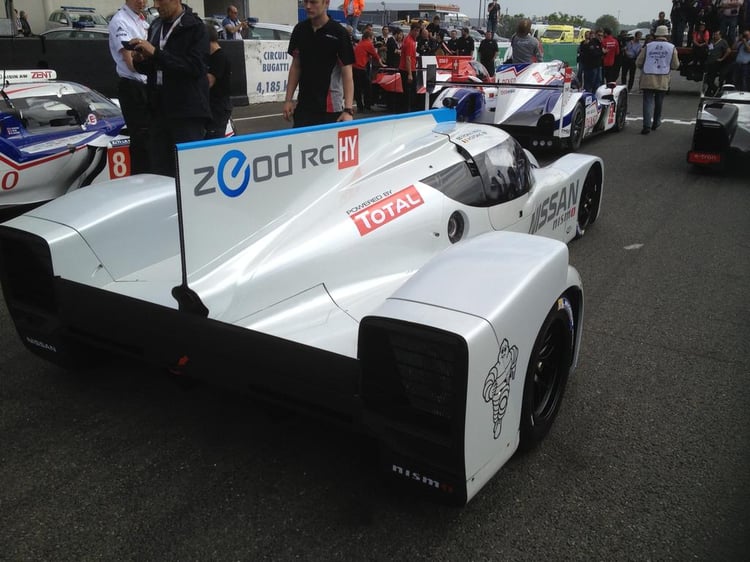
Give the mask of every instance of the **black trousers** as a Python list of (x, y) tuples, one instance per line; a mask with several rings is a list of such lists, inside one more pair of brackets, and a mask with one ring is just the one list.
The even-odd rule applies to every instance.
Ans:
[(370, 109), (372, 105), (372, 94), (371, 85), (367, 69), (361, 69), (353, 68), (354, 90), (354, 97), (358, 110)]
[(634, 84), (634, 80), (636, 71), (636, 64), (635, 59), (627, 58), (623, 61), (621, 75), (621, 84), (623, 85), (627, 84), (628, 90), (632, 90)]
[(337, 121), (341, 114), (339, 113), (334, 113), (315, 111), (311, 111), (297, 105), (294, 112), (293, 119), (293, 128), (295, 128), (332, 123)]
[(131, 174), (146, 173), (150, 171), (149, 142), (149, 131), (151, 123), (151, 113), (146, 85), (138, 81), (124, 78), (120, 78), (118, 85), (118, 98), (130, 139), (130, 160)]
[(172, 119), (161, 117), (155, 117), (149, 138), (151, 161), (151, 173), (162, 175), (176, 177), (176, 156), (175, 145), (179, 143), (201, 140), (205, 137), (206, 118), (192, 118)]
[(231, 116), (231, 109), (223, 110), (225, 109), (216, 109), (212, 108), (212, 117), (206, 127), (206, 133), (205, 138), (207, 139), (224, 138), (226, 131), (227, 124)]
[(403, 91), (400, 112), (402, 113), (414, 111), (416, 110), (416, 72), (412, 73), (413, 78), (411, 82), (408, 81), (408, 73), (405, 71), (400, 71)]
[(491, 59), (483, 59), (480, 61), (482, 65), (486, 68), (488, 72), (490, 77), (494, 77), (495, 73), (495, 59), (493, 58)]

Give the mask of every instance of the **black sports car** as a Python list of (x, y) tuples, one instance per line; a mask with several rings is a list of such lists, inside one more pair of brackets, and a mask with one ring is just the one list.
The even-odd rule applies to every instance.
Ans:
[(750, 92), (738, 91), (732, 86), (726, 86), (720, 91), (720, 97), (702, 98), (699, 104), (691, 148), (687, 154), (687, 161), (695, 166), (706, 167), (718, 167), (722, 168), (732, 161), (739, 161), (750, 153)]

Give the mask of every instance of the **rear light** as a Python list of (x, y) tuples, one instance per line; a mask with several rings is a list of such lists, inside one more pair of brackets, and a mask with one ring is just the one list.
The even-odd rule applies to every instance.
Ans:
[(361, 397), (363, 404), (363, 424), (381, 443), (381, 468), (394, 481), (408, 485), (412, 490), (434, 496), (445, 502), (460, 505), (466, 503), (466, 484), (464, 450), (465, 417), (468, 364), (468, 349), (466, 341), (456, 334), (408, 322), (367, 316), (360, 324), (359, 356), (362, 367)]
[(720, 164), (722, 160), (722, 157), (720, 153), (711, 153), (705, 152), (689, 151), (687, 158), (688, 163), (697, 164)]
[(456, 445), (463, 437), (468, 351), (465, 340), (455, 334), (407, 322), (373, 317), (367, 317), (360, 324), (359, 353), (363, 371), (361, 392), (364, 405), (368, 411), (411, 432), (426, 436), (432, 441), (448, 446)]

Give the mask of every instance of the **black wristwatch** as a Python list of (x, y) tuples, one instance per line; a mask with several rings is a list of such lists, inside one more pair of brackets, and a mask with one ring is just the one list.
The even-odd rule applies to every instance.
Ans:
[(352, 107), (345, 107), (343, 110), (343, 112), (347, 113), (352, 116), (354, 116), (354, 112)]

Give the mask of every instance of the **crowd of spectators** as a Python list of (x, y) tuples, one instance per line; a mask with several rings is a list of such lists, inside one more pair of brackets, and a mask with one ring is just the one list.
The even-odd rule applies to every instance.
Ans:
[(398, 70), (402, 85), (403, 95), (393, 100), (391, 95), (384, 101), (392, 111), (407, 111), (416, 107), (416, 70), (422, 67), (421, 58), (427, 56), (458, 55), (476, 57), (487, 69), (491, 77), (494, 73), (499, 47), (492, 32), (488, 30), (484, 35), (484, 39), (477, 45), (471, 35), (471, 30), (467, 27), (449, 30), (443, 27), (440, 16), (435, 15), (429, 23), (417, 20), (411, 22), (408, 33), (398, 26), (382, 26), (379, 35), (375, 33), (371, 24), (360, 25), (361, 37), (357, 42), (353, 27), (347, 24), (347, 29), (354, 44), (355, 60), (354, 66), (355, 100), (359, 111), (369, 111), (375, 101), (370, 80), (378, 68), (385, 68), (393, 71)]
[(652, 22), (651, 33), (659, 25), (666, 25), (671, 33), (672, 43), (677, 47), (692, 46), (694, 33), (702, 22), (711, 35), (715, 31), (719, 31), (729, 44), (733, 45), (743, 30), (750, 28), (750, 0), (672, 0), (672, 6), (668, 20), (664, 12), (660, 12), (659, 19)]
[(689, 72), (699, 79), (702, 75), (710, 94), (725, 82), (731, 82), (740, 89), (747, 90), (750, 86), (748, 77), (750, 57), (750, 48), (747, 38), (750, 33), (750, 0), (672, 0), (672, 7), (669, 20), (662, 11), (658, 20), (653, 20), (652, 29), (657, 25), (665, 25), (670, 29), (672, 43), (677, 47), (690, 47), (692, 51)]

